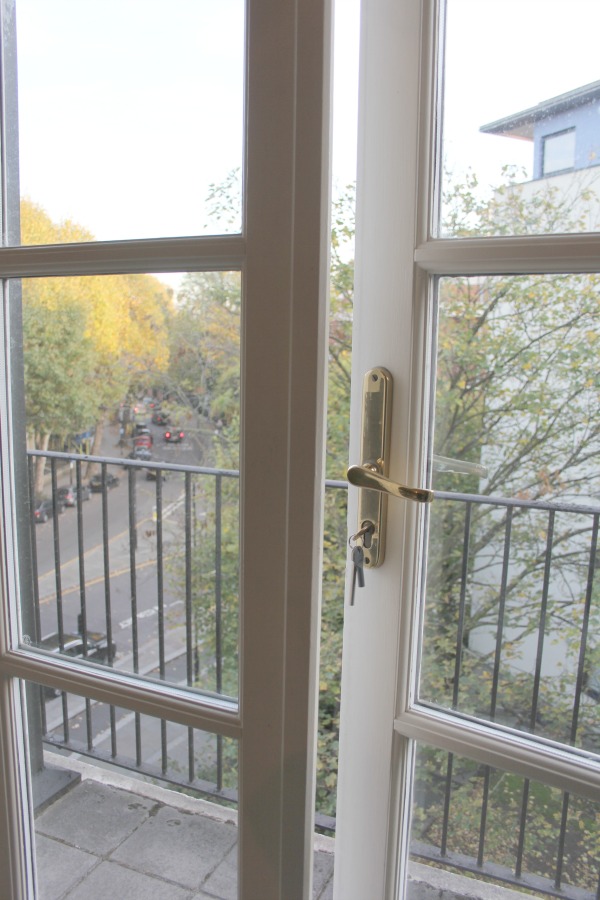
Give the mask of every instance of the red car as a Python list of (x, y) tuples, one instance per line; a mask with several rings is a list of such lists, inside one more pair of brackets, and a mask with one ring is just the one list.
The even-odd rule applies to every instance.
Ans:
[(134, 448), (144, 446), (150, 448), (153, 444), (153, 437), (149, 434), (140, 434), (135, 437), (133, 441)]
[(183, 430), (176, 430), (169, 430), (165, 431), (164, 436), (165, 441), (170, 442), (180, 442), (184, 439), (185, 435)]

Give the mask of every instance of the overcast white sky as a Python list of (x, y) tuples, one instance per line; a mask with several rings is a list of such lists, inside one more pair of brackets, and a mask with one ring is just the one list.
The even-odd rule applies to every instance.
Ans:
[[(21, 166), (22, 192), (43, 205), (55, 220), (69, 217), (87, 227), (98, 240), (201, 233), (207, 224), (205, 201), (209, 183), (221, 181), (241, 161), (243, 0), (96, 0), (17, 0)], [(479, 134), (479, 126), (599, 78), (598, 36), (600, 32), (600, 0), (449, 0), (445, 124), (448, 161), (458, 175), (469, 165), (477, 170), (483, 183), (495, 184), (502, 163), (531, 164), (531, 144)], [(334, 175), (341, 184), (354, 179), (358, 0), (337, 0)]]

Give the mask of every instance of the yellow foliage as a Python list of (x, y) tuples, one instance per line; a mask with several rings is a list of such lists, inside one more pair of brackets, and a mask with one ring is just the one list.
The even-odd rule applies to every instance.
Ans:
[[(104, 377), (122, 383), (125, 377), (132, 378), (141, 373), (163, 371), (168, 363), (168, 345), (166, 320), (172, 308), (171, 291), (154, 277), (147, 275), (98, 275), (37, 279), (23, 282), (23, 302), (37, 302), (52, 310), (71, 305), (84, 310), (86, 326), (84, 336), (91, 339), (95, 347), (98, 365)], [(21, 231), (23, 244), (50, 244), (92, 241), (94, 237), (82, 227), (70, 221), (54, 224), (41, 207), (27, 198), (21, 202)]]

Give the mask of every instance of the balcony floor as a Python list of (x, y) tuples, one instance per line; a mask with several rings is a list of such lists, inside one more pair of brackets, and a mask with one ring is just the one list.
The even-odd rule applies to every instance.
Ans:
[[(109, 897), (126, 897), (136, 900), (199, 900), (205, 898), (237, 900), (236, 860), (237, 840), (236, 812), (70, 758), (46, 754), (47, 764), (76, 771), (83, 779), (36, 816), (36, 838), (39, 896), (44, 900), (103, 900)], [(333, 896), (333, 840), (316, 836), (313, 897), (317, 900), (330, 900)]]

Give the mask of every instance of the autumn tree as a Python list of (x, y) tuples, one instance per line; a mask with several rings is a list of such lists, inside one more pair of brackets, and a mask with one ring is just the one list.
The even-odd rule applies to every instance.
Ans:
[[(104, 421), (135, 381), (168, 365), (168, 351), (165, 324), (171, 301), (170, 291), (153, 277), (145, 275), (109, 275), (105, 276), (80, 276), (24, 280), (22, 288), (24, 354), (28, 443), (31, 448), (46, 450), (51, 436), (65, 440), (72, 435), (93, 428), (95, 432), (94, 449), (99, 452)], [(92, 241), (91, 234), (73, 222), (53, 223), (41, 207), (25, 199), (21, 206), (22, 239), (29, 244)], [(43, 492), (44, 457), (37, 462), (36, 492)]]

